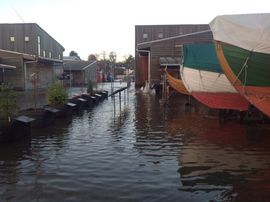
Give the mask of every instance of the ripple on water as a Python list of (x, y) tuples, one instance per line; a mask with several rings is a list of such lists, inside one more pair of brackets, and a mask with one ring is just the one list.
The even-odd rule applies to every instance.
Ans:
[(254, 201), (270, 197), (267, 190), (270, 180), (268, 173), (270, 163), (269, 138), (264, 132), (261, 136), (247, 134), (244, 126), (227, 123), (227, 127), (219, 127), (216, 120), (208, 120), (197, 116), (180, 113), (179, 104), (183, 102), (183, 97), (171, 97), (167, 110), (163, 108), (155, 96), (131, 90), (129, 96), (129, 100), (120, 112), (118, 99), (116, 99), (116, 109), (114, 115), (113, 100), (109, 98), (91, 110), (85, 110), (82, 114), (74, 115), (70, 122), (60, 122), (49, 128), (34, 131), (31, 139), (27, 142), (0, 147), (0, 200), (8, 201), (148, 201), (229, 201), (246, 199), (244, 190), (248, 190), (251, 195), (249, 200)]

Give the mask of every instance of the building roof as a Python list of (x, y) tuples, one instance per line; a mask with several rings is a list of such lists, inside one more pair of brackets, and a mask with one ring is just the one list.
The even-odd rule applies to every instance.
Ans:
[(203, 30), (190, 33), (185, 34), (181, 34), (174, 36), (164, 38), (160, 39), (156, 39), (151, 41), (142, 42), (137, 44), (137, 46), (150, 45), (152, 44), (166, 41), (171, 40), (187, 37), (191, 36), (198, 35), (206, 33), (211, 33), (211, 30), (209, 29), (205, 29), (207, 30)]
[(84, 61), (67, 61), (69, 62), (64, 62), (64, 70), (69, 71), (69, 70), (76, 71), (82, 71), (88, 68), (94, 67), (96, 65), (96, 61), (92, 62)]
[(63, 60), (51, 58), (43, 57), (38, 57), (38, 61), (44, 62), (55, 63), (63, 63)]
[(63, 60), (66, 62), (73, 61), (81, 61), (81, 59), (77, 56), (63, 56)]
[(0, 50), (0, 58), (4, 58), (8, 56), (4, 56), (1, 54), (14, 54), (12, 55), (22, 56), (24, 59), (29, 60), (34, 60), (36, 59), (35, 55), (34, 55), (23, 53), (12, 51), (1, 49)]
[(47, 32), (40, 26), (36, 23), (0, 23), (0, 27), (2, 25), (17, 26), (32, 25), (38, 28), (48, 35), (53, 41), (59, 45), (60, 45), (64, 52), (65, 49), (62, 45)]
[(4, 64), (0, 64), (0, 68), (3, 69), (10, 69), (11, 70), (16, 69), (16, 66)]

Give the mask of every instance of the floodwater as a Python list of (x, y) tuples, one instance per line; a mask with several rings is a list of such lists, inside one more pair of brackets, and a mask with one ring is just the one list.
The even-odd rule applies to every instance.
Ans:
[(95, 107), (74, 115), (71, 120), (58, 120), (54, 126), (48, 128), (32, 130), (32, 138), (15, 144), (0, 145), (0, 201), (120, 201), (209, 201), (268, 201), (270, 197), (270, 137), (268, 125), (240, 124), (233, 120), (221, 125), (216, 118), (202, 115), (200, 110), (185, 106), (188, 98), (175, 95), (171, 96), (169, 104), (165, 107), (161, 101), (154, 95), (135, 90), (131, 87), (124, 100), (124, 94), (122, 94), (121, 110), (119, 106), (119, 97), (115, 97), (115, 105), (111, 97)]

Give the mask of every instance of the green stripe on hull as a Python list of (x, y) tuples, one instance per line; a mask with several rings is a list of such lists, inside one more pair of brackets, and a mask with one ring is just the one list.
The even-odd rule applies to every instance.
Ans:
[[(222, 48), (224, 55), (227, 60), (228, 63), (235, 75), (235, 77), (239, 75), (238, 79), (242, 82), (243, 85), (252, 86), (270, 86), (270, 55), (268, 54), (252, 52), (246, 50), (238, 47), (227, 44), (222, 43)], [(247, 68), (243, 68), (244, 64), (249, 56), (249, 58), (247, 62)], [(239, 74), (240, 70), (242, 72)]]
[(209, 43), (207, 44), (193, 44), (185, 45), (183, 46), (184, 54), (184, 63), (183, 65), (193, 69), (209, 71), (212, 72), (223, 73), (222, 69), (218, 61), (214, 44), (213, 43)]

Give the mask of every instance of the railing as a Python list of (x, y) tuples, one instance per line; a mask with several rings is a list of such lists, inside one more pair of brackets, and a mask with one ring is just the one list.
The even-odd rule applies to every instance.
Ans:
[(121, 94), (121, 92), (127, 89), (129, 87), (125, 87), (121, 88), (113, 92), (109, 95), (107, 96), (109, 97), (114, 95), (118, 93)]
[(123, 88), (118, 89), (115, 91), (114, 91), (109, 95), (108, 96), (108, 97), (112, 97), (114, 105), (114, 118), (116, 114), (115, 96), (117, 94), (119, 94), (119, 109), (121, 115), (121, 102), (122, 104), (121, 97), (121, 92), (124, 92), (124, 106), (126, 103), (126, 96), (128, 96), (128, 91), (126, 94), (126, 90), (127, 91), (129, 87), (127, 86), (125, 87), (121, 87)]

